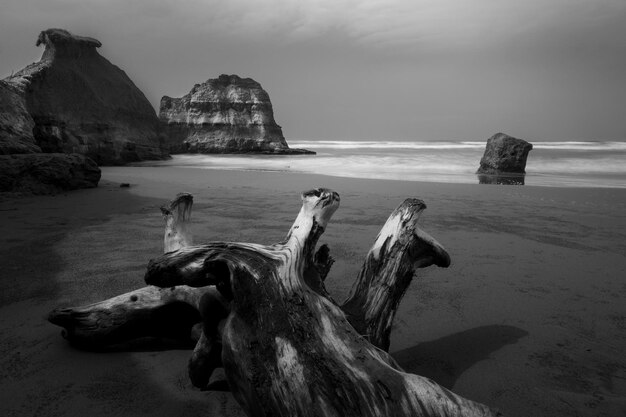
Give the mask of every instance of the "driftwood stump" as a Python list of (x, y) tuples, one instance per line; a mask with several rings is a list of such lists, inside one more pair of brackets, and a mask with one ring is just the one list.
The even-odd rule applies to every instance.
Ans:
[[(215, 242), (191, 247), (187, 224), (191, 208), (191, 197), (180, 198), (166, 212), (165, 254), (149, 262), (145, 278), (148, 287), (85, 307), (54, 310), (49, 320), (65, 328), (66, 336), (73, 343), (92, 348), (129, 339), (141, 327), (141, 336), (198, 338), (189, 365), (190, 376), (195, 386), (206, 387), (214, 368), (223, 365), (231, 392), (249, 416), (495, 416), (488, 407), (462, 398), (426, 378), (405, 373), (387, 352), (391, 327), (396, 310), (416, 270), (431, 265), (448, 266), (451, 260), (443, 247), (416, 225), (425, 204), (419, 200), (409, 198), (390, 215), (369, 252), (347, 300), (339, 305), (328, 294), (323, 283), (333, 262), (326, 245), (315, 251), (319, 239), (339, 204), (339, 194), (327, 189), (317, 189), (302, 194), (303, 207), (284, 241), (270, 246), (247, 243)], [(157, 326), (163, 308), (169, 308), (168, 317), (181, 326)], [(119, 319), (106, 322), (101, 319), (112, 314)], [(155, 326), (140, 327), (144, 322), (155, 322)], [(134, 313), (136, 305), (141, 305), (139, 314)]]

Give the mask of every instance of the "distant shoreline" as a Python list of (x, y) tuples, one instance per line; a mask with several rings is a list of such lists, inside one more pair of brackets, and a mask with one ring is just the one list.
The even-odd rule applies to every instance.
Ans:
[(189, 166), (121, 166), (117, 167), (102, 167), (102, 180), (104, 185), (108, 182), (119, 183), (131, 183), (130, 192), (146, 197), (163, 198), (163, 189), (178, 185), (176, 192), (205, 192), (209, 190), (234, 188), (255, 189), (260, 193), (273, 192), (297, 195), (302, 191), (315, 187), (325, 187), (334, 189), (340, 193), (347, 189), (360, 194), (380, 193), (399, 198), (412, 197), (427, 199), (429, 194), (442, 194), (474, 199), (482, 195), (490, 199), (500, 195), (529, 195), (540, 198), (561, 198), (565, 201), (574, 201), (583, 198), (591, 200), (597, 199), (603, 201), (607, 199), (626, 206), (626, 188), (555, 186), (550, 187), (534, 185), (515, 186), (478, 184), (478, 180), (470, 183), (398, 180), (345, 177), (292, 171), (288, 172), (234, 169), (200, 168)]
[[(300, 174), (321, 175), (333, 177), (372, 180), (402, 181), (456, 184), (479, 184), (479, 176), (475, 174), (484, 146), (474, 147), (462, 152), (437, 149), (428, 153), (416, 150), (416, 155), (400, 150), (383, 153), (377, 150), (362, 152), (350, 150), (332, 150), (316, 149), (318, 155), (295, 155), (209, 154), (173, 154), (172, 159), (161, 161), (146, 161), (130, 164), (134, 167), (190, 168), (214, 171), (267, 172), (281, 173), (285, 175)], [(626, 189), (626, 165), (623, 173), (575, 172), (581, 159), (575, 155), (566, 155), (567, 162), (543, 161), (552, 157), (551, 152), (545, 157), (541, 158), (540, 151), (532, 151), (536, 154), (531, 153), (524, 178), (525, 186), (535, 186), (555, 188), (595, 188)], [(536, 172), (536, 164), (551, 164), (545, 172)], [(620, 169), (620, 156), (616, 155), (611, 163)], [(603, 158), (597, 162), (600, 168), (609, 166)], [(595, 165), (595, 160), (582, 160), (585, 165)], [(571, 172), (558, 172), (557, 169), (569, 170)], [(446, 160), (448, 156), (452, 158), (450, 162)], [(554, 172), (549, 172), (549, 168), (554, 168)], [(566, 162), (572, 166), (565, 166)]]

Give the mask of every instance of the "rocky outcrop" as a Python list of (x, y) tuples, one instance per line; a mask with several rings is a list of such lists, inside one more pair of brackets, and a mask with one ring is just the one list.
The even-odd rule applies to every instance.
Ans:
[(144, 95), (122, 70), (100, 55), (96, 49), (102, 45), (98, 40), (74, 35), (62, 29), (50, 29), (40, 33), (36, 44), (45, 46), (41, 60), (4, 79), (1, 95), (9, 94), (12, 100), (22, 103), (13, 114), (7, 115), (3, 105), (0, 132), (7, 131), (6, 119), (17, 118), (23, 122), (7, 136), (13, 139), (3, 139), (3, 148), (20, 150), (24, 146), (36, 152), (36, 145), (44, 152), (78, 153), (88, 156), (99, 164), (112, 165), (148, 159), (162, 159), (168, 155), (163, 149), (162, 138), (159, 133), (159, 122), (154, 110)]
[(525, 174), (525, 170), (528, 154), (533, 147), (529, 142), (509, 136), (503, 133), (497, 133), (487, 140), (486, 148), (480, 164), (477, 174), (489, 174), (493, 175), (506, 174)]
[(34, 121), (27, 110), (25, 100), (21, 92), (11, 85), (5, 82), (0, 80), (0, 155), (41, 152), (41, 148), (36, 145), (33, 135)]
[(241, 78), (236, 75), (221, 75), (216, 79), (210, 79), (202, 84), (196, 84), (188, 94), (180, 98), (164, 96), (161, 100), (159, 116), (167, 136), (167, 142), (170, 153), (247, 153), (292, 154), (315, 153), (310, 151), (289, 148), (279, 125), (275, 122), (272, 105), (268, 94), (259, 83), (249, 78)]
[(79, 154), (38, 153), (30, 154), (0, 155), (0, 192), (21, 192), (37, 194), (51, 194), (68, 190), (97, 187), (101, 174), (100, 170), (94, 161), (89, 158)]

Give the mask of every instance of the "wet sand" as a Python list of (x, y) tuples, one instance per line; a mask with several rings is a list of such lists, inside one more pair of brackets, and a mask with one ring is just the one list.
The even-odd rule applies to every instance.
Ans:
[[(162, 220), (158, 207), (182, 190), (195, 194), (193, 225), (196, 242), (222, 240), (272, 243), (283, 238), (300, 207), (299, 192), (321, 185), (340, 192), (341, 205), (320, 242), (328, 243), (336, 260), (326, 285), (337, 300), (345, 297), (365, 255), (389, 213), (407, 197), (419, 197), (429, 206), (422, 216), (422, 227), (446, 247), (453, 261), (449, 269), (431, 268), (419, 270), (404, 299), (395, 322), (391, 350), (405, 370), (424, 375), (462, 395), (500, 409), (508, 416), (626, 416), (626, 189), (598, 189), (450, 184), (351, 179), (289, 173), (220, 171), (166, 167), (104, 167), (101, 187), (52, 197), (0, 198), (0, 261), (3, 270), (0, 281), (0, 416), (140, 416), (244, 415), (228, 392), (202, 392), (192, 387), (185, 372), (190, 350), (96, 353), (74, 350), (60, 337), (60, 329), (46, 322), (46, 314), (55, 307), (88, 304), (143, 286), (143, 273), (148, 260), (162, 252)], [(118, 187), (123, 181), (132, 184), (129, 189)]]

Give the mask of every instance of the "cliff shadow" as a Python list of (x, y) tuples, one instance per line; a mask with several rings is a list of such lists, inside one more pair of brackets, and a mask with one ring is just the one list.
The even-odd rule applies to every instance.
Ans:
[(525, 185), (525, 174), (478, 174), (479, 184), (487, 184), (510, 185)]
[(412, 347), (395, 352), (392, 355), (407, 372), (414, 373), (431, 379), (450, 390), (460, 375), (479, 361), (487, 359), (489, 355), (507, 345), (514, 344), (529, 334), (524, 330), (513, 326), (503, 325), (489, 325), (478, 327), (443, 337), (434, 341), (424, 342)]

